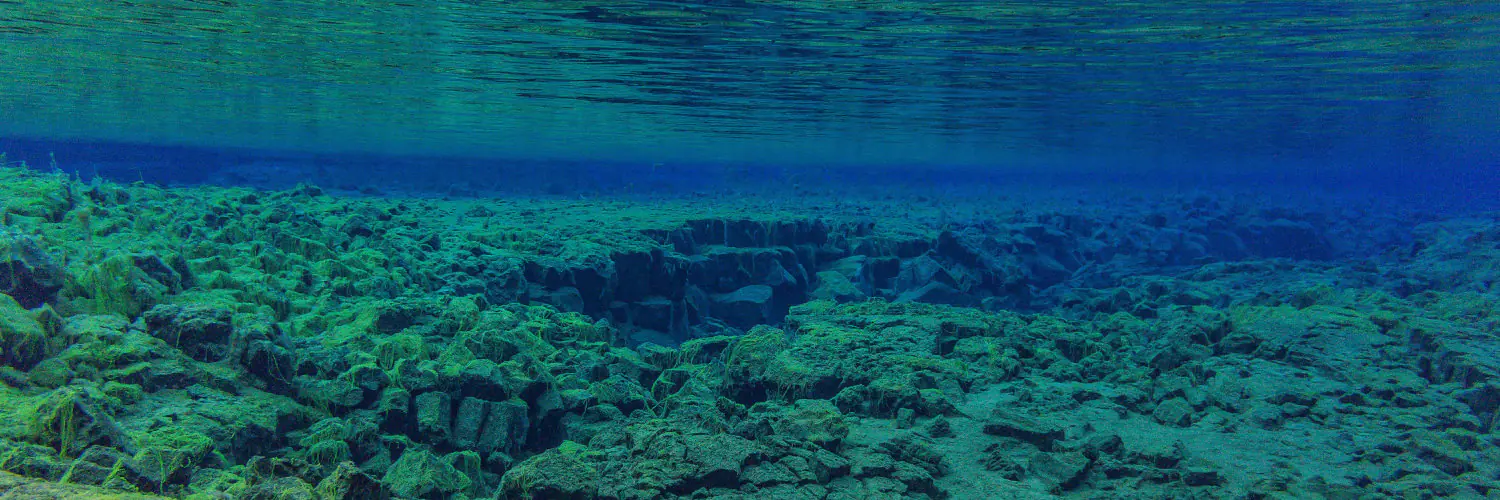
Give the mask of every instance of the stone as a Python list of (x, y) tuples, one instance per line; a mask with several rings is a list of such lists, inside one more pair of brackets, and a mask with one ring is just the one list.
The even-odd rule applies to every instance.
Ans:
[(1211, 463), (1194, 460), (1182, 467), (1182, 477), (1184, 484), (1191, 486), (1212, 486), (1220, 484), (1222, 480), (1217, 468)]
[(1152, 415), (1155, 420), (1165, 425), (1180, 427), (1186, 427), (1192, 424), (1193, 411), (1192, 406), (1184, 399), (1179, 397), (1166, 400), (1161, 403), (1153, 410)]
[(950, 305), (968, 307), (974, 307), (979, 303), (979, 299), (973, 296), (964, 293), (946, 284), (938, 282), (931, 282), (918, 288), (904, 292), (897, 296), (893, 302), (899, 303), (906, 302), (915, 302)]
[(1446, 435), (1441, 433), (1428, 430), (1419, 430), (1411, 434), (1407, 441), (1409, 448), (1415, 455), (1434, 467), (1446, 473), (1454, 476), (1475, 470), (1474, 465), (1470, 460), (1466, 451)]
[(881, 477), (887, 477), (891, 475), (897, 470), (896, 461), (889, 455), (868, 449), (860, 449), (851, 454), (851, 474), (858, 478)]
[(519, 450), (525, 444), (530, 426), (527, 403), (518, 399), (511, 399), (506, 401), (492, 402), (481, 434), (476, 444), (476, 449), (485, 453), (497, 451), (509, 454)]
[(417, 430), (432, 441), (444, 441), (448, 439), (451, 429), (451, 397), (445, 392), (432, 391), (417, 395), (415, 399), (415, 407), (417, 419)]
[(55, 300), (58, 292), (64, 287), (65, 272), (48, 253), (36, 237), (25, 235), (7, 228), (0, 227), (0, 294), (8, 295), (25, 308), (30, 309)]
[(0, 365), (9, 366), (21, 370), (28, 370), (44, 359), (57, 353), (58, 347), (49, 337), (48, 333), (41, 323), (15, 300), (5, 295), (0, 295)]
[(422, 497), (431, 493), (441, 493), (448, 497), (453, 493), (467, 489), (472, 481), (450, 463), (426, 450), (417, 449), (405, 452), (385, 473), (382, 482), (390, 487), (391, 491), (405, 498), (413, 498)]
[(811, 293), (811, 298), (815, 300), (830, 300), (842, 303), (863, 301), (869, 297), (848, 277), (841, 273), (833, 271), (823, 271), (816, 274), (817, 284)]
[(1015, 439), (1033, 444), (1043, 451), (1050, 451), (1056, 442), (1064, 437), (1064, 429), (1055, 423), (1040, 421), (1031, 417), (1000, 408), (996, 408), (988, 420), (984, 424), (983, 431), (987, 434)]
[(150, 334), (181, 350), (195, 360), (209, 362), (221, 360), (229, 354), (231, 337), (234, 330), (232, 321), (233, 311), (215, 306), (192, 304), (185, 305), (161, 304), (148, 309), (142, 316)]
[(1080, 452), (1048, 453), (1039, 451), (1031, 455), (1028, 468), (1031, 475), (1042, 481), (1053, 491), (1066, 490), (1076, 487), (1084, 477), (1090, 462), (1087, 456)]
[(711, 308), (714, 316), (735, 327), (745, 329), (761, 324), (769, 323), (779, 319), (773, 308), (773, 288), (763, 285), (749, 285), (727, 294), (722, 294), (712, 297), (713, 304)]
[(458, 409), (454, 416), (450, 441), (454, 446), (460, 449), (470, 449), (474, 448), (480, 436), (481, 427), (490, 407), (489, 402), (477, 398), (467, 397), (460, 402)]
[(693, 471), (682, 479), (691, 485), (687, 490), (718, 487), (733, 488), (739, 484), (741, 472), (747, 459), (755, 450), (754, 444), (750, 441), (735, 435), (727, 434), (700, 435), (684, 436), (685, 454), (682, 461), (694, 467)]
[(895, 423), (897, 429), (910, 429), (915, 425), (916, 412), (909, 408), (900, 408), (897, 412)]

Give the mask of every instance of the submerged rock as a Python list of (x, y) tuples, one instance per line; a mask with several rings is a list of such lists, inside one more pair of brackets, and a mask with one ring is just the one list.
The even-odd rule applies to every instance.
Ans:
[(8, 295), (25, 308), (34, 308), (46, 303), (54, 302), (57, 294), (65, 285), (65, 272), (43, 248), (36, 238), (23, 235), (9, 228), (0, 226), (0, 294)]

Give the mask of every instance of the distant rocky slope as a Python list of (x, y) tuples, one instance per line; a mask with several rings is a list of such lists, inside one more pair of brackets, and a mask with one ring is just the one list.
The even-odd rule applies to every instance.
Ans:
[(329, 196), (307, 185), (278, 192), (87, 183), (15, 169), (0, 169), (0, 469), (35, 481), (0, 478), (0, 495), (19, 484), (207, 498), (859, 498), (1196, 497), (1253, 498), (1486, 496), (1500, 494), (1500, 338), (1500, 216), (1439, 216), (1354, 204), (1301, 205), (1232, 195), (1035, 200), (825, 197), (640, 200), (402, 199)]

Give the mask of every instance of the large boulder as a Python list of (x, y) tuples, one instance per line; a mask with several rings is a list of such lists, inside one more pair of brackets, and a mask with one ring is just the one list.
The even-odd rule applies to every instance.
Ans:
[(749, 285), (730, 293), (713, 296), (712, 312), (714, 316), (733, 326), (744, 329), (749, 329), (755, 325), (779, 321), (780, 317), (773, 301), (774, 292), (771, 287), (763, 285)]
[(24, 307), (33, 308), (53, 301), (64, 285), (64, 273), (62, 269), (43, 248), (35, 237), (27, 236), (5, 228), (0, 228), (0, 294), (9, 295)]

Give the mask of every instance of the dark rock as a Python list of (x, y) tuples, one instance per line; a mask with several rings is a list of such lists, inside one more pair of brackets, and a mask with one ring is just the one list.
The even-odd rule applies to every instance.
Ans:
[(887, 454), (864, 448), (850, 452), (851, 470), (852, 475), (859, 478), (880, 477), (887, 477), (895, 473), (897, 469), (897, 461)]
[(983, 465), (986, 470), (997, 473), (1001, 477), (1013, 481), (1020, 481), (1026, 476), (1025, 467), (1015, 459), (1002, 447), (992, 447), (988, 452), (983, 461)]
[(985, 421), (983, 431), (987, 434), (1011, 438), (1030, 443), (1045, 451), (1050, 451), (1056, 442), (1064, 437), (1064, 429), (1054, 423), (1040, 421), (1031, 417), (997, 407), (993, 412), (989, 419)]
[(666, 333), (675, 333), (674, 325), (677, 324), (678, 308), (673, 301), (664, 297), (650, 297), (632, 305), (631, 309), (633, 313), (630, 318), (630, 322), (636, 327), (649, 329)]
[(1476, 470), (1466, 451), (1447, 436), (1441, 433), (1427, 430), (1422, 430), (1413, 433), (1408, 439), (1407, 443), (1411, 452), (1424, 461), (1445, 473), (1456, 476), (1471, 471)]
[(0, 295), (0, 365), (21, 370), (30, 370), (43, 360), (56, 354), (62, 348), (56, 336), (50, 334), (43, 324), (36, 319), (34, 315), (10, 297)]
[(1244, 227), (1240, 234), (1242, 238), (1255, 254), (1265, 257), (1283, 257), (1301, 259), (1325, 259), (1332, 255), (1332, 246), (1313, 225), (1307, 222), (1283, 219), (1251, 224)]
[(131, 258), (135, 266), (139, 269), (148, 277), (167, 287), (174, 292), (179, 292), (192, 286), (194, 282), (190, 274), (186, 274), (187, 262), (180, 257), (175, 258), (175, 265), (170, 265), (157, 254), (132, 254)]
[(213, 362), (226, 358), (230, 351), (230, 340), (233, 333), (232, 311), (215, 306), (162, 304), (155, 306), (145, 312), (142, 317), (152, 335), (183, 351), (195, 360)]
[(446, 497), (468, 488), (472, 480), (456, 468), (449, 462), (425, 450), (418, 449), (405, 452), (385, 473), (381, 482), (388, 486), (395, 494), (405, 498), (416, 498), (435, 493)]
[(1214, 486), (1219, 484), (1223, 481), (1217, 469), (1213, 464), (1205, 462), (1195, 462), (1184, 465), (1182, 472), (1182, 479), (1184, 483), (1189, 486)]
[(818, 448), (808, 460), (818, 483), (826, 483), (832, 478), (840, 477), (849, 474), (852, 465), (849, 460), (826, 449)]
[(686, 453), (682, 461), (692, 466), (694, 470), (681, 478), (682, 483), (676, 490), (689, 492), (701, 489), (720, 487), (731, 488), (737, 487), (740, 481), (740, 474), (747, 460), (755, 450), (753, 442), (740, 437), (728, 434), (715, 434), (711, 435), (691, 435), (683, 437)]
[(978, 298), (964, 293), (947, 284), (936, 282), (932, 282), (917, 288), (900, 294), (893, 302), (917, 302), (972, 307), (980, 303)]
[(451, 431), (451, 398), (447, 393), (434, 391), (417, 395), (415, 399), (415, 406), (417, 431), (424, 435), (429, 442), (441, 442), (447, 440)]
[(30, 309), (55, 300), (58, 291), (62, 289), (65, 283), (65, 272), (46, 251), (36, 237), (23, 235), (7, 228), (0, 228), (0, 292), (11, 296), (23, 307)]
[(251, 483), (237, 498), (248, 500), (312, 500), (319, 498), (314, 491), (314, 486), (298, 477), (269, 477), (264, 480)]
[(1074, 488), (1082, 481), (1090, 464), (1089, 458), (1080, 452), (1049, 453), (1039, 451), (1031, 455), (1028, 469), (1031, 475), (1042, 481), (1052, 491), (1063, 491)]
[(842, 303), (863, 301), (868, 298), (867, 294), (843, 274), (832, 271), (817, 272), (817, 286), (812, 290), (810, 298), (816, 300), (831, 300)]
[(908, 429), (913, 427), (915, 423), (916, 413), (915, 411), (909, 408), (900, 408), (897, 412), (895, 423), (897, 429)]
[(540, 302), (554, 306), (560, 311), (565, 312), (577, 312), (581, 313), (586, 311), (586, 306), (584, 298), (582, 294), (578, 288), (569, 286), (551, 290), (536, 299)]
[(773, 302), (773, 288), (763, 285), (748, 285), (731, 293), (714, 296), (712, 310), (714, 316), (737, 328), (748, 329), (759, 324), (772, 323), (780, 319)]
[(947, 473), (948, 466), (944, 459), (942, 454), (934, 449), (935, 444), (932, 440), (919, 434), (909, 432), (898, 435), (894, 438), (880, 445), (879, 449), (889, 454), (898, 461), (921, 467), (930, 477), (940, 477)]
[(476, 443), (476, 450), (486, 453), (497, 451), (510, 454), (520, 450), (525, 445), (530, 426), (526, 402), (516, 399), (511, 399), (506, 401), (491, 402), (487, 418), (482, 431)]
[(1232, 332), (1225, 336), (1217, 345), (1217, 350), (1221, 353), (1229, 354), (1227, 353), (1249, 354), (1254, 353), (1260, 345), (1261, 340), (1252, 334), (1243, 332)]
[(378, 413), (384, 417), (382, 429), (388, 432), (399, 433), (405, 433), (409, 425), (408, 421), (411, 415), (412, 398), (409, 392), (399, 388), (390, 387), (382, 391), (374, 408)]
[(489, 402), (475, 398), (469, 397), (462, 400), (454, 417), (450, 442), (459, 449), (473, 449), (480, 436), (480, 432), (490, 405)]
[(1161, 403), (1153, 410), (1152, 415), (1155, 420), (1165, 425), (1181, 427), (1186, 427), (1192, 424), (1193, 411), (1192, 407), (1184, 398), (1172, 398)]
[(893, 286), (900, 291), (914, 290), (934, 283), (943, 285), (956, 290), (962, 286), (949, 270), (929, 255), (923, 255), (902, 263), (900, 272), (896, 277)]
[(945, 417), (939, 416), (929, 421), (926, 426), (925, 432), (930, 436), (936, 438), (944, 438), (954, 436), (950, 423)]
[(288, 387), (290, 381), (298, 370), (299, 363), (291, 350), (273, 341), (264, 339), (246, 341), (245, 349), (240, 358), (247, 371), (264, 381), (270, 388), (284, 390)]
[(375, 478), (348, 462), (342, 462), (318, 484), (315, 490), (321, 494), (322, 498), (333, 499), (359, 499), (384, 500), (392, 497), (389, 489)]
[(1089, 453), (1092, 453), (1095, 457), (1114, 454), (1120, 450), (1123, 444), (1122, 438), (1115, 434), (1094, 435), (1086, 441), (1085, 446)]
[(570, 442), (532, 457), (516, 465), (506, 472), (501, 481), (501, 498), (524, 498), (570, 500), (588, 500), (596, 498), (601, 477), (598, 470), (584, 459), (586, 447)]

